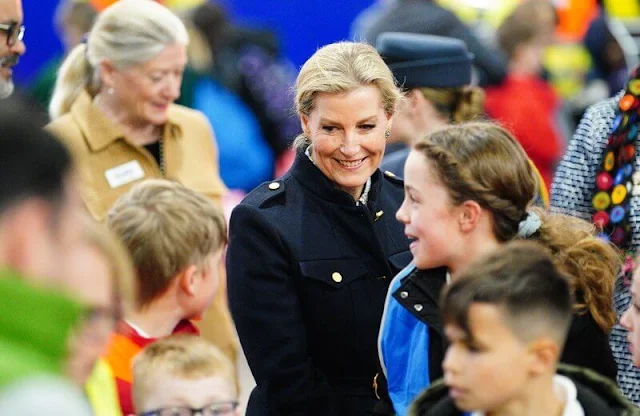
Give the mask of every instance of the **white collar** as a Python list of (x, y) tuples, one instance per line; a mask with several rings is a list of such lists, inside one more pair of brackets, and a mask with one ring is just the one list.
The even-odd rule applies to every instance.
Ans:
[[(564, 410), (561, 416), (585, 416), (584, 410), (577, 399), (577, 389), (572, 380), (564, 376), (556, 374), (553, 379), (554, 389), (557, 396), (565, 402)], [(485, 416), (485, 412), (473, 412), (470, 416)]]
[(144, 338), (150, 339), (153, 338), (139, 327), (132, 322), (128, 320), (125, 320), (126, 323), (133, 329), (138, 333), (138, 335)]

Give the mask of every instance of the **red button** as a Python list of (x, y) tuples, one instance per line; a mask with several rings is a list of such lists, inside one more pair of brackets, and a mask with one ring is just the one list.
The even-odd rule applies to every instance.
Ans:
[(604, 210), (593, 215), (592, 220), (593, 222), (599, 229), (603, 229), (609, 222), (609, 215)]
[(603, 172), (596, 176), (596, 182), (598, 189), (602, 191), (606, 191), (610, 189), (613, 184), (613, 180), (610, 174), (606, 172)]

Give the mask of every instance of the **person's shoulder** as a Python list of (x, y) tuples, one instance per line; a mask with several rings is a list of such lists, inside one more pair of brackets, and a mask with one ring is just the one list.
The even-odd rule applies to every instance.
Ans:
[(382, 175), (384, 182), (390, 185), (394, 188), (404, 189), (404, 180), (394, 172), (391, 170), (381, 167)]
[(409, 416), (461, 416), (462, 414), (455, 406), (454, 402), (449, 395), (449, 389), (444, 383), (442, 379), (431, 384), (431, 386), (418, 395), (410, 407), (408, 413)]
[(88, 145), (85, 140), (82, 129), (75, 119), (73, 114), (70, 112), (52, 121), (44, 127), (45, 131), (62, 142), (75, 154), (82, 151), (82, 149), (88, 150)]
[(240, 205), (248, 206), (260, 209), (266, 209), (275, 206), (282, 206), (285, 201), (286, 192), (295, 192), (295, 184), (289, 179), (289, 175), (284, 176), (268, 182), (263, 182), (246, 195)]
[(607, 122), (615, 117), (615, 114), (618, 107), (618, 103), (623, 93), (621, 92), (616, 95), (616, 96), (603, 100), (588, 107), (584, 114), (583, 119), (594, 121), (596, 121), (599, 119), (606, 119)]
[(402, 177), (405, 163), (410, 152), (410, 148), (406, 148), (404, 149), (398, 150), (389, 154), (384, 157), (380, 167), (381, 172), (389, 172), (393, 173), (397, 177)]
[(197, 110), (189, 108), (185, 106), (178, 104), (172, 104), (169, 108), (169, 119), (174, 122), (182, 126), (187, 125), (191, 125), (191, 123), (195, 123), (199, 125), (203, 125), (208, 126), (209, 124), (208, 120), (205, 115), (201, 112)]
[(640, 415), (640, 410), (636, 407), (623, 396), (615, 382), (590, 369), (563, 364), (559, 364), (558, 369), (558, 374), (567, 377), (576, 385), (578, 400), (587, 414), (608, 415), (624, 415), (622, 416)]

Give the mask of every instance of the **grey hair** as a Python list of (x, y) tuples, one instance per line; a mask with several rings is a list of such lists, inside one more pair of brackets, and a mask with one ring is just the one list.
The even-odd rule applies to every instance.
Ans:
[(120, 0), (107, 8), (99, 15), (88, 37), (87, 42), (76, 46), (69, 54), (60, 68), (49, 109), (51, 119), (55, 119), (69, 112), (72, 104), (85, 88), (91, 95), (95, 95), (102, 89), (99, 67), (102, 62), (109, 61), (118, 69), (124, 69), (146, 62), (161, 53), (165, 47), (174, 44), (187, 45), (189, 40), (186, 28), (180, 19), (167, 8), (152, 0)]

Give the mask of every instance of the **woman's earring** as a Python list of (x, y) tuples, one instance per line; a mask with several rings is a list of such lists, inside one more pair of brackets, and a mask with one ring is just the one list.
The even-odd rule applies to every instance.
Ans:
[(114, 89), (110, 87), (110, 88), (107, 89), (107, 94), (112, 95), (114, 91)]
[(391, 133), (389, 129), (387, 129), (384, 134), (385, 138), (385, 139), (389, 139), (391, 135)]

